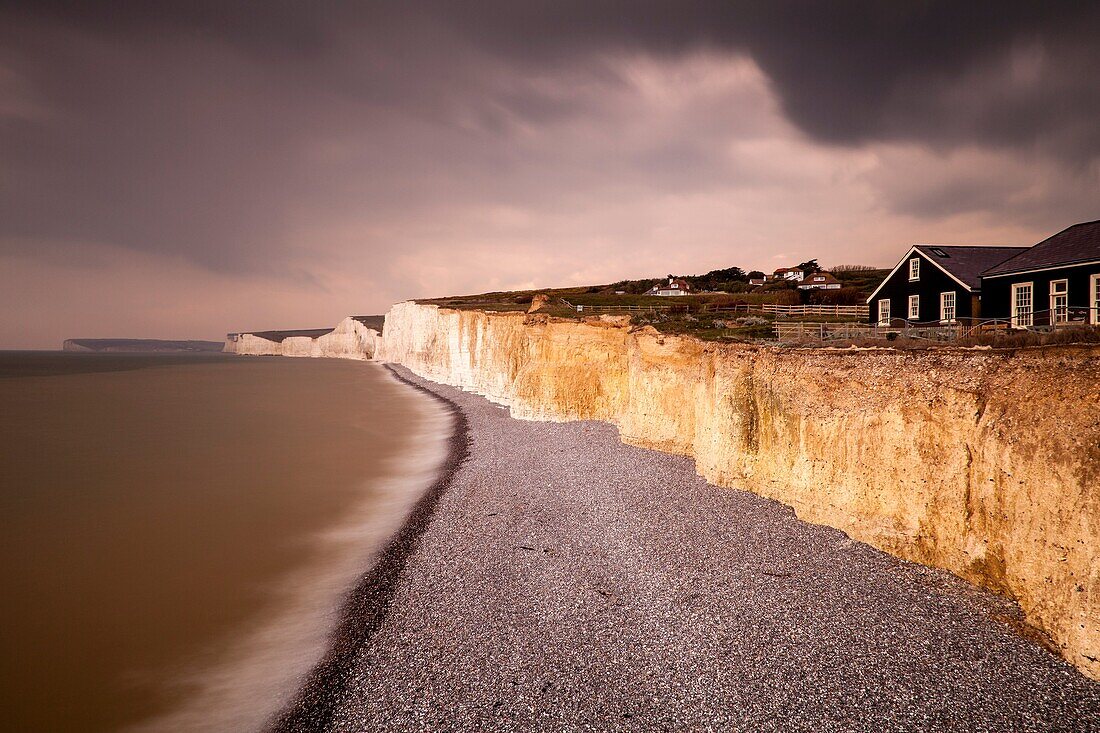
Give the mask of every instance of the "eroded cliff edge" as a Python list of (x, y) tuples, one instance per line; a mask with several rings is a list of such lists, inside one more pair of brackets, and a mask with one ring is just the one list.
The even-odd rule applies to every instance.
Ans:
[(947, 349), (930, 351), (777, 349), (711, 343), (665, 335), (612, 320), (581, 323), (521, 314), (450, 310), (404, 302), (391, 309), (376, 357), (398, 362), (427, 378), (473, 390), (509, 406), (516, 417), (551, 420), (598, 419), (616, 423), (626, 443), (693, 456), (702, 475), (715, 484), (746, 489), (792, 506), (803, 520), (831, 525), (896, 556), (944, 568), (1017, 599), (1029, 620), (1051, 636), (1066, 658), (1094, 679), (1100, 674), (1100, 349), (1068, 347), (1004, 352)]
[(364, 318), (351, 316), (344, 319), (333, 329), (317, 329), (313, 331), (293, 332), (242, 332), (228, 335), (223, 348), (225, 352), (241, 355), (264, 356), (270, 355), (296, 357), (370, 359), (374, 356), (380, 336), (378, 331), (365, 325)]

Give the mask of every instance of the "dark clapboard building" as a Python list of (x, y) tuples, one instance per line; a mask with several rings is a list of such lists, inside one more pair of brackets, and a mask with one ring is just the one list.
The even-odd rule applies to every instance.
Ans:
[(914, 245), (868, 299), (870, 323), (882, 325), (896, 324), (902, 321), (951, 323), (958, 320), (983, 317), (981, 302), (982, 293), (980, 277), (983, 272), (1026, 251), (1026, 247), (982, 246)]
[(1073, 225), (1015, 256), (987, 269), (982, 275), (983, 318), (1011, 319), (1012, 327), (1044, 326), (1063, 323), (1088, 323), (1100, 325), (1100, 220)]

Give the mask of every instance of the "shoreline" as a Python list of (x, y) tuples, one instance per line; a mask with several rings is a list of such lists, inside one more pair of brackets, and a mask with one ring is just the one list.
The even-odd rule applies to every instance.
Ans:
[[(262, 730), (294, 700), (303, 683), (327, 651), (349, 588), (355, 585), (407, 519), (410, 510), (434, 482), (449, 452), (448, 438), (454, 419), (435, 402), (407, 392), (381, 365), (368, 364), (370, 397), (385, 417), (379, 425), (385, 433), (401, 427), (401, 445), (382, 455), (355, 493), (361, 494), (332, 521), (301, 537), (302, 554), (297, 563), (274, 582), (262, 612), (238, 634), (227, 639), (214, 660), (184, 666), (165, 683), (179, 690), (191, 690), (184, 699), (125, 729), (131, 733), (167, 730), (193, 731)], [(356, 444), (342, 456), (363, 469), (357, 452), (373, 452), (373, 443)]]
[(358, 656), (387, 618), (396, 592), (409, 559), (416, 550), (456, 472), (468, 455), (470, 438), (467, 419), (458, 405), (439, 394), (402, 376), (388, 363), (384, 367), (394, 379), (441, 404), (452, 420), (452, 433), (447, 442), (447, 454), (438, 468), (437, 478), (413, 505), (405, 521), (377, 556), (373, 564), (350, 590), (339, 611), (339, 620), (329, 636), (329, 644), (320, 662), (310, 671), (290, 702), (270, 720), (264, 729), (275, 732), (330, 729), (338, 707), (348, 689)]
[(599, 421), (545, 422), (516, 419), (482, 396), (424, 379), (399, 366), (389, 366), (402, 381), (442, 398), (463, 417), (465, 457), (436, 485), (430, 513), (402, 530), (415, 536), (396, 551), (379, 606), (367, 577), (345, 611), (338, 647), (273, 729), (283, 730), (710, 729), (767, 730), (869, 729), (900, 731), (919, 729), (1077, 730), (1100, 714), (1100, 685), (1016, 632), (1006, 620), (1021, 616), (1013, 603), (940, 570), (900, 560), (825, 526), (800, 521), (789, 507), (746, 491), (718, 488), (699, 477), (690, 458), (622, 444), (615, 426)]

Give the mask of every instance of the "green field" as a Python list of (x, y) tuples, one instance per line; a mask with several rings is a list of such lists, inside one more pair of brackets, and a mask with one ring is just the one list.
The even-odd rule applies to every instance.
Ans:
[[(750, 316), (774, 321), (773, 316), (757, 313), (714, 312), (710, 309), (746, 304), (750, 305), (773, 304), (797, 305), (811, 300), (809, 292), (797, 290), (794, 284), (774, 283), (746, 292), (704, 292), (687, 296), (669, 297), (647, 296), (637, 292), (646, 290), (657, 280), (640, 280), (604, 285), (517, 291), (503, 291), (418, 300), (417, 302), (462, 310), (482, 310), (492, 312), (526, 312), (535, 295), (546, 295), (550, 301), (538, 311), (552, 317), (577, 319), (607, 313), (629, 314), (634, 325), (651, 325), (664, 333), (689, 334), (705, 340), (758, 340), (772, 337), (772, 327), (757, 322), (746, 325), (735, 325), (736, 319)], [(850, 300), (856, 294), (860, 303), (881, 280), (887, 271), (865, 268), (860, 270), (835, 273), (847, 288), (858, 289), (859, 293), (847, 293)], [(858, 319), (829, 316), (805, 316), (797, 319), (838, 321)], [(575, 306), (584, 306), (579, 313)]]

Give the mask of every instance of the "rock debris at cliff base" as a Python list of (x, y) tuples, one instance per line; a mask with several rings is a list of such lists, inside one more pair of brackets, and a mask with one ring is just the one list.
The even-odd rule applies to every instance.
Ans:
[(470, 455), (457, 472), (408, 564), (383, 624), (358, 654), (332, 725), (335, 730), (593, 730), (912, 731), (1100, 731), (1100, 684), (1088, 680), (1066, 662), (1015, 633), (1002, 619), (1017, 613), (1008, 602), (947, 574), (893, 558), (825, 527), (803, 523), (782, 505), (742, 491), (715, 488), (698, 477), (688, 459), (622, 445), (612, 426), (596, 422), (548, 423), (517, 421), (483, 398), (411, 377), (460, 406), (470, 423)]

